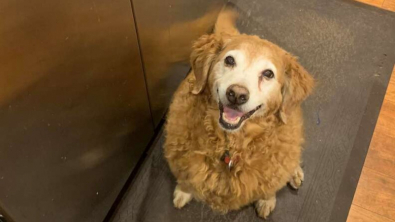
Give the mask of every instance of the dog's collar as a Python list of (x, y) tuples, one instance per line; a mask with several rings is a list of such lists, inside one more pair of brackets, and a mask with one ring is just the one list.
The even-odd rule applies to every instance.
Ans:
[(237, 164), (239, 161), (239, 156), (237, 155), (232, 158), (231, 154), (230, 153), (228, 145), (229, 143), (228, 138), (226, 132), (224, 132), (225, 140), (225, 150), (222, 156), (221, 157), (221, 161), (225, 163), (227, 166), (229, 170), (231, 170), (233, 166)]
[(224, 154), (221, 157), (221, 161), (222, 161), (227, 165), (229, 170), (231, 170), (234, 165), (236, 165), (239, 160), (239, 156), (236, 156), (232, 158), (230, 154), (229, 150), (225, 150)]

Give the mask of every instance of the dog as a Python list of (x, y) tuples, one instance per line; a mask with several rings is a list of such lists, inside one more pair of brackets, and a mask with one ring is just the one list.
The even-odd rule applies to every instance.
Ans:
[(226, 10), (220, 14), (212, 34), (203, 35), (193, 44), (190, 59), (192, 70), (176, 91), (170, 106), (165, 127), (165, 135), (164, 154), (171, 171), (177, 180), (173, 201), (175, 208), (181, 208), (193, 199), (204, 202), (214, 210), (224, 213), (254, 203), (258, 215), (265, 219), (274, 210), (276, 202), (276, 193), (288, 183), (297, 190), (304, 180), (304, 173), (300, 166), (303, 139), (303, 122), (301, 104), (312, 92), (314, 85), (314, 78), (298, 63), (297, 58), (276, 45), (257, 36), (241, 34), (236, 27), (237, 12), (230, 10)]

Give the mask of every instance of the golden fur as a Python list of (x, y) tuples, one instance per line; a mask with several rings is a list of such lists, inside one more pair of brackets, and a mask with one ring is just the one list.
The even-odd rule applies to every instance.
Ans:
[[(201, 36), (194, 44), (191, 59), (192, 71), (179, 87), (175, 93), (170, 107), (165, 130), (166, 140), (164, 147), (165, 156), (178, 184), (177, 189), (186, 194), (190, 194), (196, 199), (207, 203), (212, 209), (222, 212), (239, 209), (244, 206), (255, 202), (259, 216), (265, 217), (273, 210), (275, 202), (275, 193), (291, 181), (294, 187), (298, 187), (303, 179), (303, 173), (299, 167), (303, 140), (303, 122), (300, 104), (311, 92), (314, 82), (312, 77), (297, 62), (295, 58), (274, 44), (255, 36), (240, 34), (233, 26), (234, 14), (226, 14), (219, 19), (222, 25), (218, 23), (214, 34)], [(242, 47), (251, 58), (260, 53), (266, 53), (282, 74), (277, 78), (282, 87), (281, 93), (270, 95), (270, 100), (261, 114), (253, 116), (236, 132), (227, 132), (218, 125), (219, 113), (218, 103), (214, 99), (210, 90), (213, 83), (212, 65), (219, 61), (220, 55), (235, 47)], [(227, 148), (233, 156), (241, 157), (239, 162), (230, 170), (221, 158)], [(186, 203), (176, 203), (180, 200), (175, 195), (175, 203), (176, 207), (181, 207)], [(266, 207), (264, 202), (269, 200), (266, 205), (271, 204), (270, 208)]]

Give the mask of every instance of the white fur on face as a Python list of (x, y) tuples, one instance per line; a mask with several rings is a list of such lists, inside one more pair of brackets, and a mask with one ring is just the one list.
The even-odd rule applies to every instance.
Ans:
[[(264, 107), (271, 96), (281, 93), (281, 85), (277, 79), (277, 70), (274, 64), (269, 59), (262, 56), (252, 58), (248, 58), (246, 54), (241, 50), (231, 50), (226, 53), (217, 63), (214, 67), (213, 72), (214, 78), (214, 82), (212, 90), (212, 95), (217, 95), (217, 102), (221, 101), (225, 106), (228, 102), (226, 95), (226, 91), (228, 87), (234, 84), (240, 85), (246, 87), (249, 91), (249, 101), (238, 108), (245, 113), (250, 111), (261, 105)], [(226, 66), (224, 61), (227, 56), (232, 56), (237, 64), (233, 67)], [(262, 76), (262, 72), (269, 69), (272, 70), (274, 74), (274, 78), (268, 79)]]

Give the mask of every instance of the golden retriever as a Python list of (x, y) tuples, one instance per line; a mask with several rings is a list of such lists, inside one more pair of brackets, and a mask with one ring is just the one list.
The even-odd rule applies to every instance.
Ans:
[(164, 152), (171, 170), (177, 180), (173, 201), (176, 208), (181, 208), (194, 198), (207, 204), (213, 209), (225, 213), (230, 210), (236, 210), (254, 202), (259, 217), (266, 218), (275, 207), (276, 201), (275, 193), (289, 183), (295, 189), (300, 187), (304, 177), (300, 164), (303, 139), (303, 124), (301, 104), (312, 91), (314, 83), (312, 76), (298, 63), (296, 58), (274, 44), (258, 37), (239, 33), (235, 26), (236, 14), (229, 10), (220, 14), (213, 34), (201, 36), (193, 45), (190, 59), (193, 70), (180, 85), (174, 96), (170, 106), (165, 129), (166, 138)]

